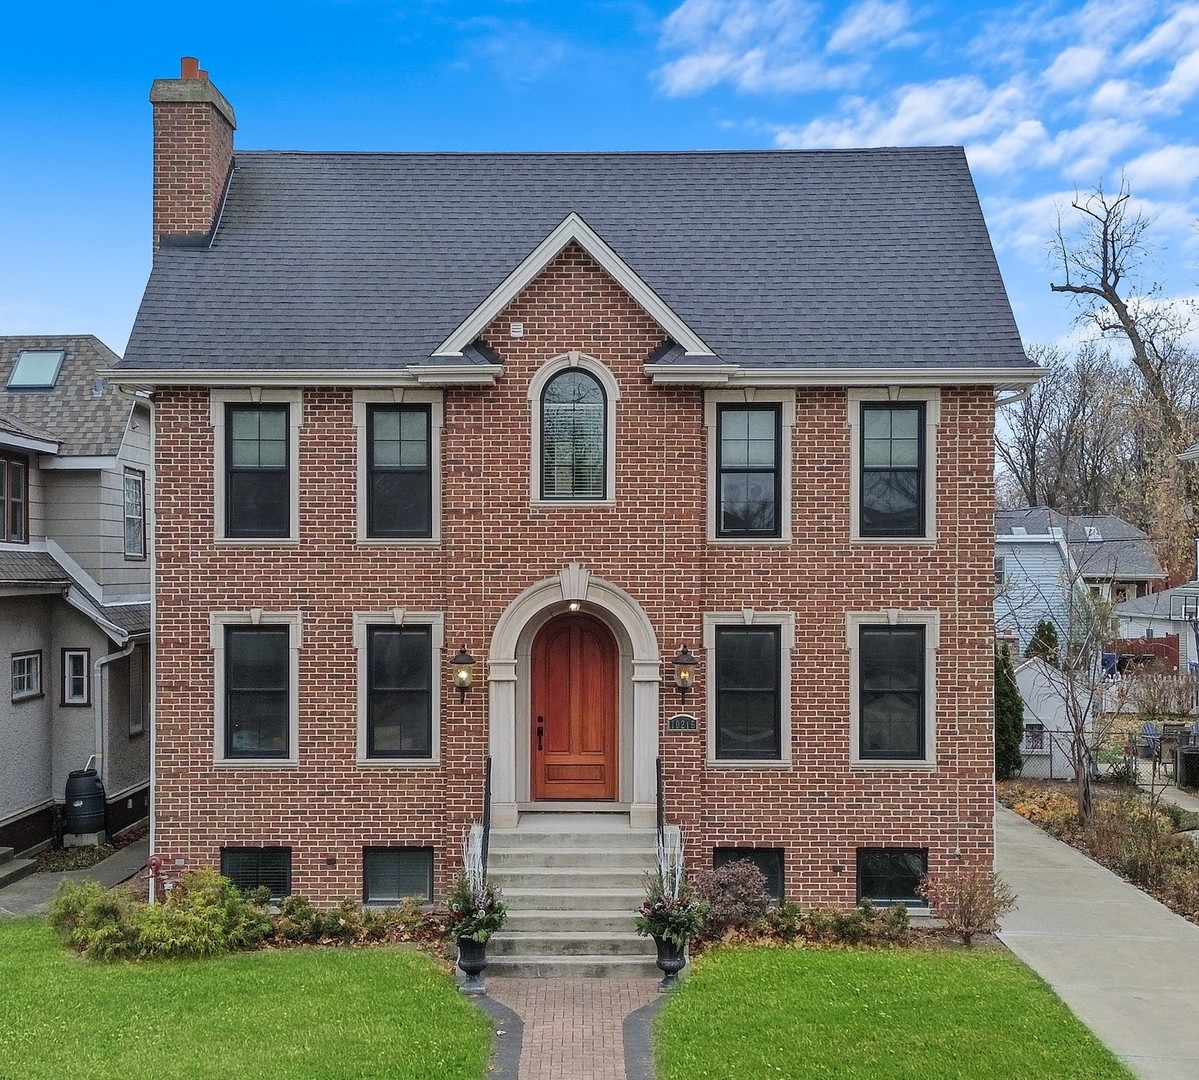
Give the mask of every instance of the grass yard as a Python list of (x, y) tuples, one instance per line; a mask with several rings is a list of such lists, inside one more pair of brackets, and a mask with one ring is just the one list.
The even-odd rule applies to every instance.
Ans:
[(482, 1080), (490, 1049), (490, 1025), (425, 955), (404, 948), (304, 949), (248, 952), (205, 961), (98, 964), (78, 959), (59, 943), (44, 919), (0, 920), (0, 1077), (26, 1079), (71, 1077), (132, 1079), (181, 1077), (424, 1078), (431, 1080)]
[(1044, 1080), (1131, 1080), (1132, 1074), (1096, 1040), (1044, 983), (1008, 953), (996, 950), (880, 950), (719, 948), (698, 958), (692, 975), (667, 1003), (657, 1025), (656, 1058), (659, 1080), (701, 1080), (705, 1078), (819, 1078), (823, 1080)]

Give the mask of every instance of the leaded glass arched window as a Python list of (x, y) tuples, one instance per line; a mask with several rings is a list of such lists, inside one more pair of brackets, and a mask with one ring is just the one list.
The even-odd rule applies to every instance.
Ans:
[(553, 376), (545, 385), (541, 398), (541, 499), (605, 499), (607, 397), (598, 380), (588, 372), (572, 367)]

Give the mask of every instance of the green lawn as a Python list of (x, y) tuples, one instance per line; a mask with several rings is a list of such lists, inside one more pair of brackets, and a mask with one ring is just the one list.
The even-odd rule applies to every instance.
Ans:
[(490, 1046), (490, 1025), (426, 956), (404, 948), (302, 949), (244, 953), (205, 961), (98, 964), (78, 959), (61, 946), (43, 919), (0, 920), (0, 1077), (25, 1079), (74, 1077), (131, 1079), (180, 1077), (413, 1078), (479, 1080), (485, 1075)]
[(701, 1080), (706, 1077), (844, 1080), (1033, 1080), (1130, 1079), (1133, 1075), (1090, 1034), (1048, 987), (1016, 959), (1001, 951), (766, 949), (718, 949), (699, 958), (690, 979), (669, 999), (657, 1026), (656, 1055), (659, 1080)]

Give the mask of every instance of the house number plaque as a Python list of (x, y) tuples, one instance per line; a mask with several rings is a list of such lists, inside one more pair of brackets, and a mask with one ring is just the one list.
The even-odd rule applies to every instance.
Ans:
[(668, 719), (668, 730), (673, 731), (698, 731), (698, 725), (696, 717), (690, 714), (682, 713), (671, 715)]

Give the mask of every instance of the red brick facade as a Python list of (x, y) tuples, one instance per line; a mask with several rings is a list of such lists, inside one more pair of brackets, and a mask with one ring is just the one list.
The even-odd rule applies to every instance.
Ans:
[[(648, 615), (662, 659), (659, 734), (668, 820), (682, 827), (692, 864), (708, 863), (715, 845), (783, 848), (788, 895), (806, 903), (850, 905), (855, 901), (855, 851), (862, 846), (927, 847), (932, 871), (960, 859), (989, 865), (992, 855), (993, 773), (992, 634), (992, 391), (988, 386), (941, 389), (935, 545), (850, 542), (850, 435), (845, 387), (798, 388), (792, 450), (791, 543), (726, 545), (707, 540), (707, 447), (703, 388), (653, 385), (643, 365), (664, 334), (578, 246), (569, 246), (482, 334), (504, 361), (495, 387), (445, 390), (442, 452), (444, 489), (440, 545), (387, 546), (358, 541), (353, 393), (349, 388), (305, 388), (299, 454), (300, 525), (298, 546), (214, 543), (214, 444), (208, 388), (157, 389), (157, 764), (155, 848), (190, 865), (217, 865), (223, 845), (290, 846), (294, 890), (321, 902), (362, 895), (362, 848), (379, 844), (433, 846), (439, 891), (456, 871), (462, 831), (481, 814), (483, 761), (489, 751), (488, 672), (481, 661), (464, 704), (450, 686), (448, 659), (462, 642), (483, 662), (499, 617), (521, 592), (575, 563), (626, 592)], [(940, 613), (935, 769), (850, 765), (850, 676), (845, 613), (892, 610)], [(214, 765), (214, 697), (211, 611), (302, 612), (298, 765)], [(357, 764), (357, 657), (352, 638), (353, 615), (396, 609), (444, 613), (446, 652), (436, 670), (441, 698), (441, 762), (430, 766), (366, 767)], [(789, 765), (730, 767), (705, 764), (706, 686), (712, 667), (702, 647), (704, 614), (747, 610), (794, 615)], [(531, 381), (542, 363), (576, 349), (606, 366), (618, 382), (615, 505), (547, 507), (530, 499)], [(686, 707), (699, 718), (699, 732), (668, 732), (665, 720), (678, 710), (668, 658), (684, 643), (699, 657), (696, 688)], [(510, 323), (523, 322), (523, 337), (509, 336)]]

